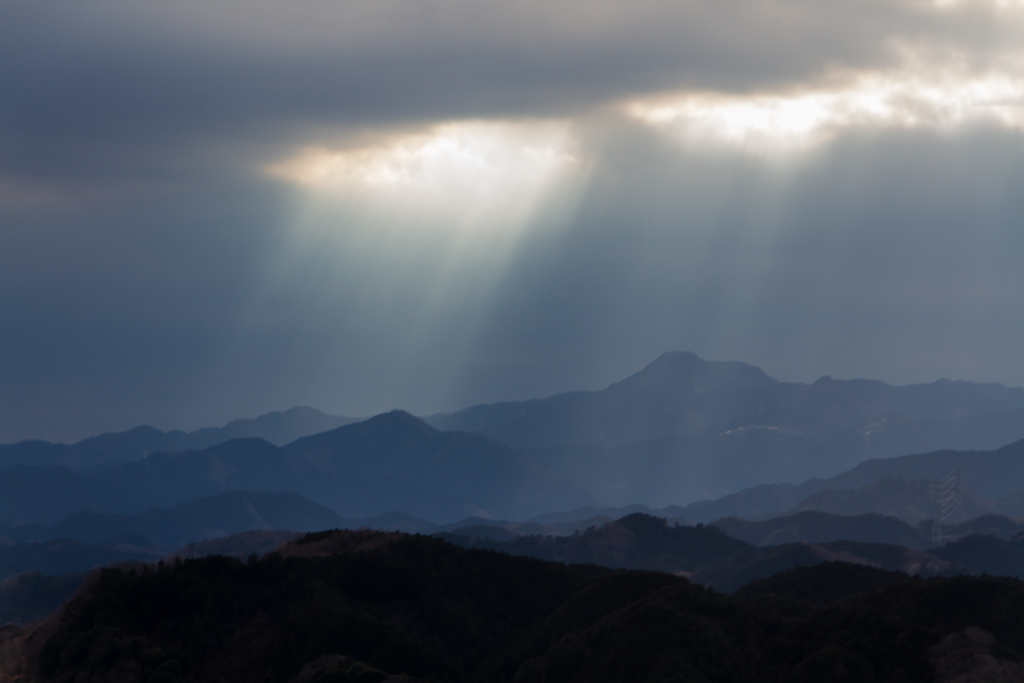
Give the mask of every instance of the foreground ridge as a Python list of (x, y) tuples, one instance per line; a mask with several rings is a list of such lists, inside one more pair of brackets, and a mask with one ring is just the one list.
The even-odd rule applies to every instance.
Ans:
[(334, 531), (305, 536), (260, 559), (241, 560), (215, 556), (150, 566), (110, 568), (95, 572), (74, 601), (34, 628), (5, 634), (0, 659), (3, 680), (42, 681), (402, 681), (431, 680), (468, 681), (732, 681), (925, 681), (950, 668), (943, 660), (969, 652), (986, 670), (1013, 675), (1024, 648), (1024, 627), (1016, 617), (1024, 603), (1024, 584), (1014, 579), (977, 578), (915, 579), (869, 567), (832, 563), (801, 569), (797, 582), (783, 574), (741, 596), (722, 595), (666, 573), (570, 565), (458, 547), (435, 538), (369, 531)]

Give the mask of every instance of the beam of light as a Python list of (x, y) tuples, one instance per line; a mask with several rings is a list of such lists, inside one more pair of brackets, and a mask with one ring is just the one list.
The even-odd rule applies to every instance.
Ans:
[[(589, 176), (589, 164), (579, 157), (573, 128), (562, 121), (449, 121), (415, 131), (384, 131), (370, 143), (311, 145), (262, 169), (265, 173), (296, 188), (285, 238), (250, 309), (243, 313), (239, 329), (258, 330), (269, 307), (336, 312), (317, 319), (310, 344), (327, 344), (312, 356), (335, 357), (337, 347), (387, 355), (393, 372), (387, 381), (402, 384), (404, 375), (433, 377), (405, 407), (446, 405), (445, 398), (466, 371), (468, 353), (489, 313), (494, 294), (523, 241), (532, 233), (539, 239), (555, 240), (573, 211)], [(300, 361), (312, 354), (290, 350)]]
[(305, 188), (321, 199), (332, 199), (352, 205), (379, 219), (381, 214), (413, 226), (444, 225), (451, 228), (496, 230), (523, 225), (541, 200), (561, 180), (582, 165), (574, 153), (567, 124), (560, 122), (503, 123), (473, 121), (444, 123), (419, 132), (399, 134), (369, 146), (335, 149), (325, 146), (311, 146), (264, 169), (268, 174)]
[(640, 100), (627, 104), (627, 113), (646, 124), (667, 132), (687, 142), (717, 142), (761, 152), (777, 152), (803, 149), (830, 140), (844, 130), (879, 128), (926, 128), (947, 131), (966, 124), (987, 122), (1024, 131), (1024, 60), (1018, 59), (1006, 68), (981, 74), (970, 73), (966, 67), (935, 70), (912, 68), (893, 73), (878, 73), (855, 76), (838, 86), (792, 92), (731, 95), (712, 93), (690, 93), (653, 100)]

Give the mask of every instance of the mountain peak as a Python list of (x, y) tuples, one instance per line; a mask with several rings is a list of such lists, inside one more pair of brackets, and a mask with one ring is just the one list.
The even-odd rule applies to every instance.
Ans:
[(384, 427), (389, 428), (412, 429), (432, 433), (437, 431), (421, 419), (402, 409), (393, 409), (391, 411), (379, 414), (355, 425), (349, 426), (363, 425), (366, 427), (379, 428)]
[(327, 443), (342, 439), (373, 440), (416, 437), (432, 437), (440, 433), (424, 421), (403, 410), (396, 409), (389, 412), (379, 414), (364, 421), (345, 425), (331, 430), (298, 439), (285, 447), (291, 449), (301, 449), (315, 443)]
[(611, 386), (609, 390), (657, 394), (683, 394), (693, 396), (712, 386), (720, 384), (736, 384), (752, 387), (768, 386), (777, 382), (758, 368), (738, 361), (706, 361), (689, 351), (672, 351), (664, 353), (635, 374)]

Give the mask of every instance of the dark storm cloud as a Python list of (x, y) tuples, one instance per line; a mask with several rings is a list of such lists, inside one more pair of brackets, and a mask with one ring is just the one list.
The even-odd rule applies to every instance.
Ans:
[[(210, 141), (240, 140), (271, 145), (314, 126), (360, 125), (470, 117), (569, 114), (646, 92), (684, 88), (730, 90), (795, 85), (824, 76), (829, 70), (881, 67), (897, 61), (901, 43), (993, 47), (1004, 42), (995, 16), (979, 8), (939, 14), (917, 3), (784, 0), (772, 3), (732, 0), (727, 2), (506, 4), (454, 3), (312, 3), (300, 6), (263, 3), (177, 3), (161, 6), (111, 2), (40, 7), (32, 3), (6, 3), (0, 11), (3, 106), (0, 110), (2, 157), (8, 173), (82, 174), (149, 163), (171, 165)], [(131, 145), (131, 156), (118, 145)]]
[[(29, 437), (72, 438), (151, 421), (162, 427), (196, 427), (302, 403), (354, 415), (401, 407), (423, 412), (608, 383), (673, 347), (758, 363), (784, 378), (867, 375), (895, 381), (930, 380), (941, 374), (1024, 384), (1020, 361), (1022, 184), (1020, 133), (993, 127), (958, 136), (916, 131), (844, 133), (810, 160), (787, 168), (732, 149), (689, 149), (616, 113), (622, 101), (665, 91), (794, 92), (853, 73), (898, 67), (908, 46), (921, 53), (953, 51), (975, 67), (1000, 60), (1020, 26), (983, 4), (938, 12), (921, 2), (724, 1), (677, 3), (130, 3), (3, 3), (0, 14), (0, 442)], [(302, 192), (265, 177), (262, 169), (308, 144), (338, 145), (452, 119), (551, 116), (574, 120), (590, 178), (562, 225), (529, 233), (498, 265), (456, 262), (457, 240), (387, 235), (351, 216), (323, 218), (338, 234), (298, 238), (294, 223), (314, 221)]]

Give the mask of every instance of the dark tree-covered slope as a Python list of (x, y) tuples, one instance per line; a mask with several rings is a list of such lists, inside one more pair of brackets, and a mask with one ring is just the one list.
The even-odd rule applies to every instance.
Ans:
[(0, 668), (5, 675), (40, 681), (236, 681), (353, 680), (352, 673), (378, 681), (391, 674), (432, 681), (602, 682), (607, 681), (841, 681), (930, 681), (957, 638), (988, 644), (985, 655), (1009, 672), (1024, 649), (1024, 583), (1008, 579), (869, 579), (827, 566), (814, 571), (813, 581), (836, 585), (832, 595), (811, 602), (806, 594), (786, 598), (784, 581), (767, 594), (740, 598), (717, 594), (668, 574), (567, 565), (454, 546), (437, 539), (392, 534), (340, 532), (308, 536), (258, 561), (212, 557), (143, 570), (103, 569), (68, 607), (36, 631), (8, 634), (0, 652)]

